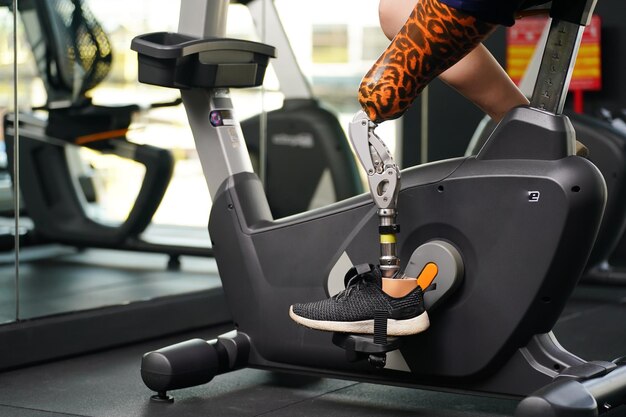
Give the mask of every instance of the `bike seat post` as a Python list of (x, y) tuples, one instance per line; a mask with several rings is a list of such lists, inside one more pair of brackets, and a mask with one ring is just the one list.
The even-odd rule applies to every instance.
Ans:
[(181, 5), (179, 19), (178, 33), (184, 34), (199, 38), (216, 37), (224, 37), (226, 32), (226, 26), (229, 0), (182, 0)]

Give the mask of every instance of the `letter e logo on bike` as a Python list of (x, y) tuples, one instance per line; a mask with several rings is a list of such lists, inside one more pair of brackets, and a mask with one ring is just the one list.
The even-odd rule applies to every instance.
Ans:
[(534, 203), (539, 202), (540, 196), (540, 192), (538, 191), (528, 191), (528, 201), (532, 203)]

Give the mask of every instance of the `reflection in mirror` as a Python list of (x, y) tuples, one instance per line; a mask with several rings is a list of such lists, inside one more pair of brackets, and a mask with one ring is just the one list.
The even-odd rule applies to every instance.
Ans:
[[(23, 241), (20, 289), (22, 318), (32, 318), (205, 290), (220, 286), (206, 225), (211, 204), (184, 109), (178, 103), (178, 92), (137, 83), (137, 58), (128, 45), (137, 34), (176, 29), (180, 1), (163, 0), (147, 2), (51, 0), (22, 3), (19, 10), (24, 29), (19, 41), (23, 45), (19, 72), (23, 94), (20, 142), (20, 161), (24, 222), (28, 229)], [(232, 96), (254, 160), (259, 160), (262, 137), (268, 142), (266, 192), (276, 218), (319, 207), (363, 191), (362, 183), (345, 138), (345, 128), (357, 108), (356, 85), (377, 52), (385, 46), (383, 34), (377, 31), (376, 14), (345, 20), (346, 13), (321, 13), (325, 6), (312, 4), (304, 16), (299, 2), (276, 1), (279, 16), (291, 43), (298, 78), (309, 84), (309, 96), (293, 93), (302, 89), (292, 88), (280, 71), (290, 65), (276, 64), (266, 79), (264, 94), (255, 89), (232, 90)], [(260, 21), (253, 18), (255, 2), (248, 6), (230, 4), (227, 36), (271, 42), (267, 37), (276, 25), (262, 21), (270, 15), (266, 9)], [(326, 157), (310, 156), (319, 139), (327, 141), (320, 149), (343, 155), (331, 168), (312, 165)], [(331, 121), (324, 131), (303, 132), (298, 128), (312, 118), (314, 126)], [(388, 123), (380, 131), (393, 150), (394, 123)], [(370, 9), (350, 0), (349, 13)], [(282, 121), (285, 131), (264, 132)], [(343, 137), (342, 143), (329, 140), (337, 134)], [(289, 56), (284, 47), (279, 56)]]
[[(0, 131), (0, 289), (0, 324), (12, 322), (18, 319), (18, 305), (17, 282), (19, 277), (17, 263), (18, 253), (16, 244), (18, 240), (15, 231), (19, 229), (19, 217), (15, 215), (15, 207), (14, 191), (12, 186), (11, 171), (8, 161), (6, 142), (1, 128)], [(11, 7), (0, 7), (0, 79), (12, 81), (0, 84), (0, 116), (2, 120), (14, 111), (17, 99), (15, 71), (23, 61), (20, 54), (23, 49), (18, 43), (20, 38), (15, 34), (19, 27), (15, 26), (15, 19)]]
[[(206, 227), (210, 203), (184, 113), (176, 93), (137, 84), (136, 56), (129, 48), (131, 39), (138, 34), (158, 30), (175, 30), (179, 2), (166, 0), (150, 2), (150, 8), (144, 2), (51, 0), (20, 3), (19, 16), (23, 24), (24, 62), (18, 74), (25, 91), (20, 118), (20, 153), (21, 185), (24, 216), (28, 229), (23, 241), (20, 286), (21, 317), (25, 319), (48, 316), (207, 290), (220, 287)], [(10, 157), (12, 145), (12, 129), (5, 130)]]

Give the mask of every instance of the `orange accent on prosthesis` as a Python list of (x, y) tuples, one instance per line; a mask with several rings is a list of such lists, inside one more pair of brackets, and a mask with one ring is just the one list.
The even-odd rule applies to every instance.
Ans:
[(406, 278), (400, 279), (386, 278), (382, 278), (382, 288), (385, 293), (394, 298), (400, 298), (405, 296), (419, 286), (424, 289), (431, 285), (438, 272), (438, 268), (436, 264), (431, 262), (426, 265), (420, 273), (420, 275), (416, 278)]
[(460, 60), (486, 38), (497, 25), (479, 20), (472, 16), (434, 0), (419, 0), (405, 24), (362, 80), (359, 89), (359, 101), (363, 109), (371, 120), (378, 123), (400, 117), (407, 110), (423, 89), (433, 79)]

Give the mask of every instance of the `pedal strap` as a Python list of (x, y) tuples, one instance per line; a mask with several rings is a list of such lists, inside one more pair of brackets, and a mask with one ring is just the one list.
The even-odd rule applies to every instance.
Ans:
[(387, 331), (388, 311), (384, 310), (376, 310), (374, 316), (374, 335), (373, 340), (375, 344), (380, 345), (387, 345)]
[(377, 270), (375, 266), (371, 264), (363, 263), (365, 264), (359, 264), (350, 268), (344, 277), (344, 288), (346, 287), (351, 279), (357, 276), (363, 275), (369, 273), (373, 273)]
[(370, 272), (372, 269), (372, 265), (368, 264), (359, 264), (354, 267), (355, 270), (357, 275), (361, 275), (365, 273)]

